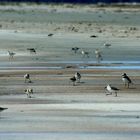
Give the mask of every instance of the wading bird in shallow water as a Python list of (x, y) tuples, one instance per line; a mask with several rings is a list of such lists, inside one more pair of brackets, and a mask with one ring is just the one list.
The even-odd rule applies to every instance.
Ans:
[(125, 72), (123, 75), (122, 73), (122, 81), (123, 81), (126, 88), (126, 85), (128, 89), (129, 87), (130, 86), (128, 85), (133, 84), (131, 80), (127, 75)]
[(75, 76), (74, 76), (70, 78), (70, 80), (73, 84), (74, 87), (75, 85), (76, 80)]
[(105, 95), (112, 95), (112, 93), (115, 93), (115, 97), (117, 97), (117, 92), (119, 89), (115, 87), (110, 86), (112, 85), (108, 85), (104, 88), (109, 92)]
[(97, 63), (100, 63), (103, 59), (103, 58), (100, 51), (98, 50), (100, 49), (96, 49), (95, 52), (96, 59)]

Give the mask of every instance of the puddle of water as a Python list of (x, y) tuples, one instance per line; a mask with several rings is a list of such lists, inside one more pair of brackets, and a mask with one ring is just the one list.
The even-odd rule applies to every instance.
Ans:
[(129, 70), (127, 69), (132, 70), (140, 70), (140, 66), (80, 66), (80, 69), (113, 69), (117, 70), (115, 69), (120, 70)]
[[(83, 61), (51, 61), (47, 62), (38, 62), (38, 67), (37, 65), (35, 66), (26, 66), (33, 62), (22, 62), (24, 63), (20, 62), (21, 63), (17, 62), (0, 62), (0, 68), (1, 70), (10, 69), (14, 69), (12, 70), (16, 69), (20, 70), (21, 69), (41, 69), (39, 70), (44, 69), (63, 69), (67, 67), (61, 65), (63, 64), (69, 66), (70, 66), (70, 68), (88, 69), (109, 69), (113, 70), (111, 69), (118, 70), (140, 70), (140, 61), (105, 61), (105, 62), (98, 65), (93, 61), (89, 61), (88, 63), (84, 63)], [(52, 66), (50, 65), (53, 64), (58, 64), (56, 65), (61, 64), (58, 66)], [(49, 66), (44, 66), (48, 64), (51, 66)]]

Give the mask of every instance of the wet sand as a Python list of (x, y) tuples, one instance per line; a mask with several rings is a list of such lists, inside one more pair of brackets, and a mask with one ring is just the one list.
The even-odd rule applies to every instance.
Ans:
[[(61, 139), (76, 140), (103, 140), (107, 139), (112, 140), (129, 140), (131, 139), (140, 140), (140, 97), (140, 57), (139, 53), (140, 49), (139, 44), (140, 40), (139, 35), (140, 34), (139, 19), (140, 11), (136, 8), (133, 9), (107, 8), (102, 9), (89, 6), (81, 7), (84, 9), (80, 11), (80, 6), (68, 7), (65, 5), (56, 7), (50, 5), (46, 6), (32, 6), (22, 5), (21, 9), (17, 6), (10, 6), (0, 7), (1, 13), (0, 23), (2, 24), (0, 32), (0, 90), (0, 106), (9, 108), (0, 113), (0, 140), (14, 140), (18, 139), (43, 140), (57, 140)], [(120, 89), (118, 92), (118, 98), (113, 95), (107, 96), (104, 88), (108, 83)], [(134, 84), (129, 88), (125, 88), (120, 77), (125, 72), (130, 76)], [(74, 86), (69, 82), (69, 78), (73, 76), (78, 70), (82, 76), (81, 82)], [(76, 46), (89, 51), (90, 58), (82, 57), (80, 51), (76, 54), (70, 50)], [(103, 56), (103, 61), (97, 65), (94, 52), (96, 48), (101, 49)], [(25, 88), (33, 88), (34, 92), (31, 98), (27, 98), (24, 92)], [(23, 75), (28, 72), (31, 76), (32, 83), (24, 83)], [(16, 54), (13, 59), (9, 61), (8, 50), (15, 52)], [(35, 47), (38, 54), (32, 54), (26, 49)], [(103, 44), (107, 42), (112, 44), (108, 49)], [(90, 38), (92, 34), (97, 35), (97, 38)], [(50, 33), (54, 33), (52, 37), (47, 36)], [(118, 19), (113, 17), (119, 15)]]

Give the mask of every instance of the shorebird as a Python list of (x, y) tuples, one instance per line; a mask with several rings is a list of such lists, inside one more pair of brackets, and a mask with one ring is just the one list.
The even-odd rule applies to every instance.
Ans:
[(95, 56), (96, 56), (97, 63), (100, 63), (101, 60), (103, 60), (101, 53), (98, 48), (97, 50), (96, 48), (95, 52)]
[(70, 49), (73, 51), (74, 51), (75, 55), (79, 49), (78, 47), (74, 47)]
[(27, 79), (30, 84), (31, 82), (30, 75), (29, 74), (25, 74), (24, 76), (25, 82), (26, 83)]
[(47, 35), (50, 37), (54, 35), (51, 33)]
[(108, 48), (112, 45), (109, 43), (104, 43), (104, 47), (107, 48)]
[(29, 88), (24, 90), (27, 95), (28, 98), (31, 98), (31, 94), (33, 94), (33, 89)]
[(0, 112), (4, 111), (5, 110), (9, 108), (6, 108), (0, 107)]
[(89, 52), (85, 51), (82, 50), (81, 53), (83, 57), (85, 57), (89, 58)]
[(30, 53), (32, 53), (36, 54), (36, 52), (35, 48), (28, 48), (26, 49), (30, 51)]
[(81, 75), (79, 72), (76, 72), (75, 75), (76, 81), (80, 83)]
[(75, 85), (76, 80), (75, 76), (74, 76), (70, 78), (70, 80), (73, 84), (74, 87)]
[(16, 53), (9, 51), (8, 52), (9, 56), (9, 60), (12, 60), (14, 56)]
[(99, 36), (96, 35), (91, 35), (90, 38), (95, 38)]
[(117, 97), (117, 92), (119, 89), (115, 87), (110, 86), (112, 85), (108, 85), (104, 88), (110, 93), (105, 95), (112, 95), (112, 93), (115, 93), (115, 97)]
[(130, 78), (128, 77), (126, 73), (122, 74), (122, 80), (124, 83), (126, 88), (126, 85), (128, 89), (129, 88), (129, 84), (132, 84), (132, 82)]

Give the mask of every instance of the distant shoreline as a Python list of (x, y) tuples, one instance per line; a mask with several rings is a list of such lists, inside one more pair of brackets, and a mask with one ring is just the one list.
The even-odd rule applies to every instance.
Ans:
[(25, 5), (23, 6), (28, 5), (52, 5), (52, 6), (57, 4), (58, 5), (65, 5), (69, 7), (69, 8), (73, 8), (70, 6), (79, 5), (84, 6), (89, 5), (95, 7), (93, 6), (98, 7), (121, 7), (126, 8), (124, 7), (129, 8), (136, 8), (140, 7), (140, 2), (110, 2), (112, 3), (106, 2), (80, 2), (82, 3), (76, 2), (47, 2), (39, 1), (41, 2), (33, 1), (29, 1), (31, 2), (25, 1), (6, 1), (2, 0), (4, 1), (0, 1), (0, 6), (3, 5), (1, 6), (14, 5), (21, 6)]

